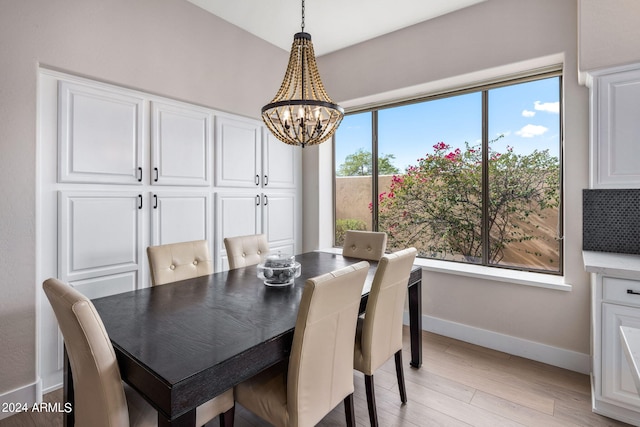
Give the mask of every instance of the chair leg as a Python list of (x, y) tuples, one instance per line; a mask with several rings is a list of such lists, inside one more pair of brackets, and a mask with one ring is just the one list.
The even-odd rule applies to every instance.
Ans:
[(356, 427), (355, 418), (355, 412), (354, 407), (353, 394), (349, 394), (344, 400), (345, 411), (346, 419), (346, 423), (347, 427)]
[(395, 361), (397, 378), (401, 401), (403, 404), (407, 403), (407, 399), (405, 383), (402, 362), (402, 350), (395, 353)]
[(365, 375), (365, 385), (367, 401), (369, 416), (371, 427), (378, 427), (378, 423), (376, 405), (375, 399), (374, 384), (373, 375)]
[(225, 412), (220, 414), (219, 417), (219, 423), (220, 427), (233, 427), (234, 425), (235, 405)]

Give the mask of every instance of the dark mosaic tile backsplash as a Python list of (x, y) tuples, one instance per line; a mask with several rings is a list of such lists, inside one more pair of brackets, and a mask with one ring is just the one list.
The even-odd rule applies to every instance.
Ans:
[(583, 194), (583, 250), (635, 254), (640, 254), (640, 189), (584, 189)]

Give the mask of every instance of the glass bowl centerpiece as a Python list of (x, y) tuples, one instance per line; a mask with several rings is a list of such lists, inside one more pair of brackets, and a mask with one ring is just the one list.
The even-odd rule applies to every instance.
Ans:
[(277, 254), (267, 256), (264, 261), (264, 262), (257, 265), (257, 274), (258, 278), (262, 279), (265, 285), (270, 286), (286, 286), (294, 283), (294, 279), (300, 276), (301, 272), (301, 267), (300, 263), (295, 261), (295, 255), (277, 253)]

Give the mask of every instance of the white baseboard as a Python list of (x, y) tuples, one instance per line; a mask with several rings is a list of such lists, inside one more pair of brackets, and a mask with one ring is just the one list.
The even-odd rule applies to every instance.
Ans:
[[(591, 370), (591, 359), (590, 355), (548, 345), (471, 326), (434, 317), (423, 315), (422, 320), (423, 330), (474, 344), (484, 347), (514, 355), (585, 374), (589, 374)], [(404, 323), (408, 325), (408, 313), (405, 313)]]
[(0, 420), (1, 420), (15, 414), (12, 412), (5, 412), (5, 409), (10, 409), (14, 404), (27, 405), (30, 409), (35, 402), (40, 402), (42, 398), (42, 384), (39, 377), (36, 382), (29, 384), (25, 386), (5, 393), (0, 395)]

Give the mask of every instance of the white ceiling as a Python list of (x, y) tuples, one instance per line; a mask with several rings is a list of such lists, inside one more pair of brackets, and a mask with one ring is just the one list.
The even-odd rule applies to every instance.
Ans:
[[(486, 0), (305, 0), (305, 32), (311, 33), (315, 52), (317, 56), (347, 47), (408, 26), (481, 2)], [(302, 13), (301, 0), (186, 0), (270, 43), (289, 52), (293, 39), (293, 35), (301, 30)]]

